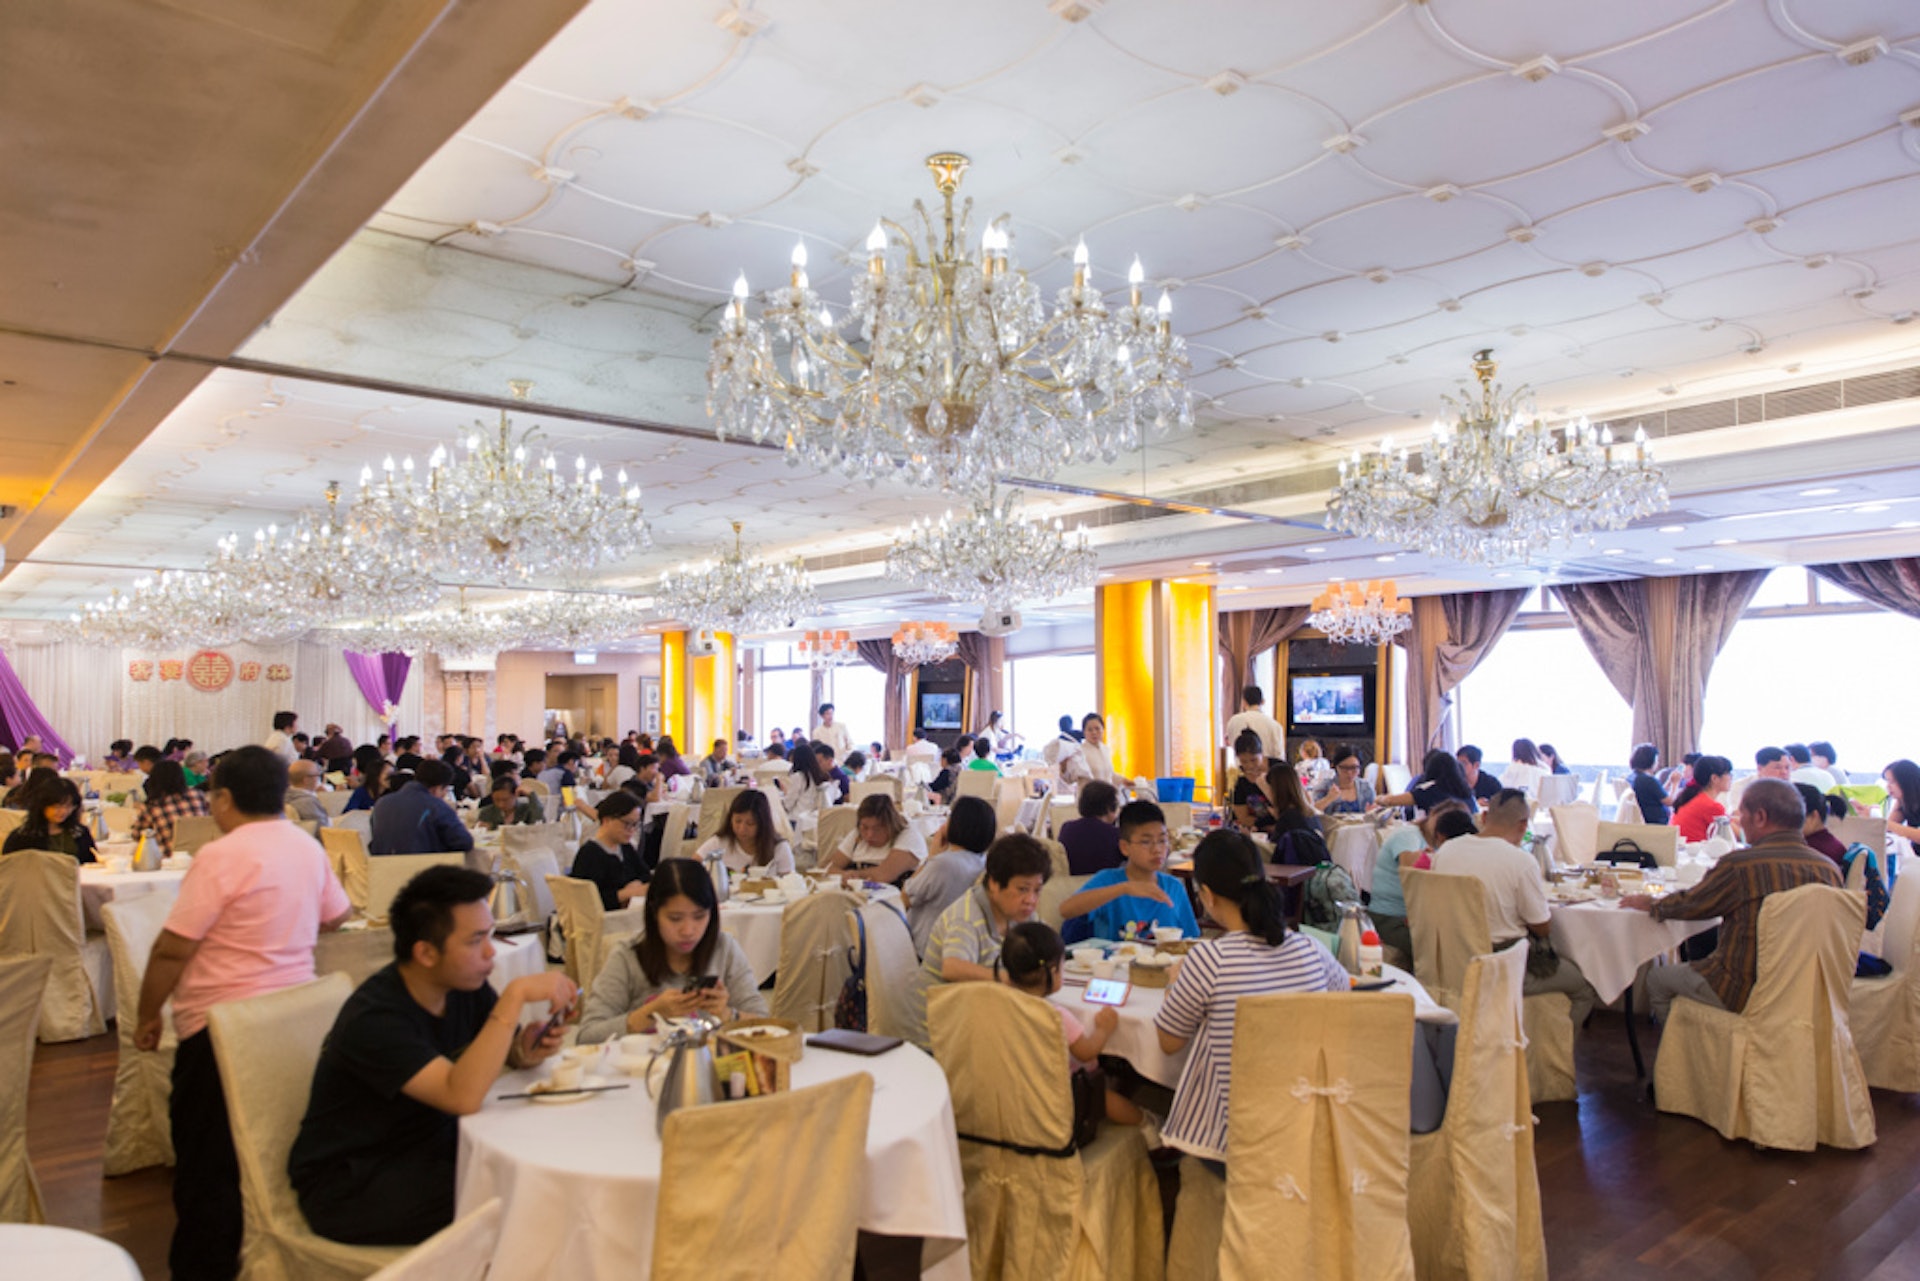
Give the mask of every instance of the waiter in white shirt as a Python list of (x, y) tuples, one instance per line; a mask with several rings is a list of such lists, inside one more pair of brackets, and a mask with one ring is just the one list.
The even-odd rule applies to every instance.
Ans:
[(852, 749), (852, 739), (849, 731), (846, 727), (835, 722), (835, 706), (830, 703), (823, 703), (818, 710), (819, 718), (814, 727), (812, 734), (813, 741), (825, 743), (833, 747), (835, 759), (843, 760)]
[(289, 710), (274, 713), (272, 721), (272, 731), (262, 745), (290, 766), (299, 756), (292, 737), (297, 729), (297, 715)]
[(1228, 747), (1236, 743), (1241, 732), (1250, 730), (1260, 738), (1267, 758), (1274, 761), (1287, 760), (1285, 733), (1283, 727), (1264, 710), (1264, 692), (1258, 685), (1248, 684), (1242, 691), (1243, 709), (1227, 721), (1225, 735)]

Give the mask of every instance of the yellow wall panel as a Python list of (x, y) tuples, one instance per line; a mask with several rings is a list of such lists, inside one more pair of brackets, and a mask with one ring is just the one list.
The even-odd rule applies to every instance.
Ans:
[(1148, 581), (1102, 585), (1096, 591), (1096, 646), (1099, 703), (1106, 721), (1109, 746), (1116, 774), (1126, 778), (1156, 775), (1155, 717), (1155, 583)]
[(1213, 588), (1206, 583), (1163, 582), (1165, 645), (1160, 722), (1167, 776), (1195, 778), (1199, 797), (1211, 797), (1216, 759), (1216, 690), (1219, 667), (1217, 625)]
[(672, 631), (662, 634), (661, 669), (661, 732), (670, 735), (684, 748), (687, 744), (685, 734), (688, 724), (687, 714), (690, 704), (689, 669), (687, 652), (688, 632)]

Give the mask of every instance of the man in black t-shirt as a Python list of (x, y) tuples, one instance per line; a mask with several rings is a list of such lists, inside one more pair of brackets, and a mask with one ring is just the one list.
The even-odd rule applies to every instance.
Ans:
[(1482, 752), (1476, 745), (1461, 746), (1456, 752), (1456, 758), (1459, 762), (1468, 784), (1477, 800), (1484, 802), (1489, 801), (1503, 789), (1498, 776), (1481, 770)]
[(563, 1034), (559, 1023), (542, 1039), (543, 1024), (517, 1027), (525, 1005), (546, 1000), (556, 1012), (570, 1012), (578, 996), (574, 984), (557, 970), (513, 979), (497, 997), (487, 981), (493, 965), (492, 920), (486, 902), (493, 880), (460, 866), (438, 866), (419, 873), (395, 898), (389, 912), (397, 960), (365, 981), (347, 1001), (323, 1045), (307, 1109), (287, 1167), (301, 1207), (314, 1231), (335, 1241), (371, 1245), (416, 1244), (453, 1221), (458, 1117), (477, 1112), (504, 1067), (526, 1068), (558, 1050)]

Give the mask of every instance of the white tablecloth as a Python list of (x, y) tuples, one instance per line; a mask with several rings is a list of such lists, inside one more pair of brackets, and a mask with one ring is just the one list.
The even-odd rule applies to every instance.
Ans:
[[(1169, 1088), (1175, 1088), (1188, 1055), (1188, 1048), (1169, 1056), (1161, 1050), (1153, 1023), (1162, 1006), (1167, 989), (1132, 987), (1127, 1004), (1117, 1008), (1120, 1023), (1109, 1039), (1104, 1052), (1125, 1059), (1141, 1076)], [(1387, 965), (1383, 970), (1384, 976), (1394, 980), (1395, 989), (1414, 996), (1417, 1021), (1439, 1024), (1457, 1023), (1456, 1015), (1434, 1002), (1414, 975)], [(1085, 986), (1067, 985), (1048, 999), (1072, 1011), (1083, 1024), (1089, 1026), (1099, 1007), (1084, 1003)]]
[(127, 1251), (107, 1239), (72, 1229), (42, 1225), (0, 1224), (0, 1259), (7, 1261), (6, 1275), (21, 1278), (57, 1278), (61, 1281), (139, 1281), (142, 1274)]
[[(457, 1212), (464, 1215), (496, 1195), (505, 1200), (500, 1239), (488, 1281), (643, 1279), (649, 1276), (661, 1154), (654, 1107), (641, 1082), (570, 1106), (495, 1101), (493, 1096), (522, 1090), (540, 1074), (536, 1071), (504, 1074), (481, 1112), (461, 1120)], [(945, 1077), (932, 1059), (910, 1045), (868, 1059), (809, 1047), (792, 1074), (797, 1089), (864, 1070), (876, 1082), (867, 1142), (868, 1171), (859, 1228), (879, 1234), (929, 1238), (930, 1256), (964, 1249), (966, 1223), (955, 1124)], [(736, 1190), (741, 1202), (767, 1193), (752, 1183)]]
[(146, 872), (109, 873), (96, 864), (82, 865), (79, 879), (83, 913), (88, 931), (104, 930), (101, 910), (105, 903), (116, 898), (131, 898), (149, 894), (163, 894), (170, 899), (177, 897), (185, 870), (161, 870)]
[(1713, 927), (1718, 921), (1657, 921), (1643, 911), (1621, 908), (1616, 901), (1603, 900), (1589, 903), (1553, 905), (1551, 915), (1551, 940), (1557, 953), (1577, 964), (1604, 1003), (1611, 1003), (1630, 987), (1641, 965), (1677, 947), (1685, 939)]
[(1392, 823), (1381, 829), (1370, 822), (1340, 824), (1329, 844), (1331, 860), (1348, 872), (1359, 890), (1371, 893), (1373, 872), (1379, 851), (1387, 835), (1410, 825), (1402, 823)]

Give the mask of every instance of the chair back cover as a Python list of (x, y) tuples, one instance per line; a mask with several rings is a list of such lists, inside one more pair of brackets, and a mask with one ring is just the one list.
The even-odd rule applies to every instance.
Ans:
[(1410, 1105), (1415, 1003), (1408, 995), (1297, 993), (1242, 998), (1237, 1004), (1229, 1101), (1226, 1209), (1219, 1261), (1222, 1278), (1333, 1281), (1411, 1281), (1415, 1273), (1407, 1219)]
[(1408, 790), (1411, 783), (1411, 772), (1408, 766), (1402, 763), (1389, 762), (1382, 765), (1381, 774), (1385, 781), (1387, 794), (1398, 794)]
[(1596, 857), (1605, 858), (1620, 840), (1632, 841), (1638, 848), (1653, 856), (1660, 867), (1671, 868), (1677, 862), (1678, 828), (1668, 824), (1651, 824), (1636, 822), (1598, 822), (1595, 832)]
[(1049, 835), (1057, 840), (1063, 825), (1078, 818), (1077, 805), (1071, 801), (1050, 801), (1046, 807), (1050, 826)]
[(346, 976), (356, 988), (368, 978), (394, 961), (394, 937), (390, 927), (379, 926), (362, 929), (322, 932), (317, 939), (314, 954), (314, 966), (316, 977), (338, 973)]
[(39, 1016), (39, 1038), (46, 1042), (74, 1041), (105, 1032), (103, 997), (95, 991), (84, 953), (86, 945), (79, 882), (79, 865), (71, 856), (51, 851), (20, 850), (0, 858), (0, 956), (47, 956), (52, 962)]
[(370, 860), (363, 833), (343, 824), (336, 824), (320, 831), (320, 839), (336, 877), (340, 882), (356, 912), (365, 916), (370, 888)]
[(1000, 777), (991, 771), (985, 770), (976, 770), (963, 767), (960, 772), (955, 792), (956, 798), (960, 796), (976, 796), (986, 800), (991, 804), (995, 800)]
[(318, 793), (318, 802), (321, 809), (331, 817), (336, 818), (345, 812), (345, 807), (352, 797), (350, 791), (342, 789)]
[(686, 802), (677, 801), (669, 804), (663, 819), (662, 836), (659, 852), (659, 859), (683, 857), (692, 854), (687, 842), (686, 831), (692, 806)]
[(1065, 921), (1060, 908), (1065, 900), (1078, 893), (1090, 879), (1090, 875), (1072, 876), (1057, 872), (1042, 885), (1036, 919), (1059, 931)]
[(172, 905), (172, 898), (158, 893), (111, 900), (101, 907), (112, 966), (117, 1011), (118, 1060), (106, 1133), (103, 1173), (112, 1176), (152, 1166), (174, 1164), (170, 1117), (171, 1071), (178, 1042), (168, 1006), (163, 1008), (161, 1045), (157, 1052), (142, 1051), (134, 1045), (140, 991), (153, 945), (161, 933)]
[(1176, 833), (1190, 829), (1193, 825), (1193, 805), (1189, 802), (1169, 802), (1163, 801), (1158, 803), (1165, 817), (1166, 825), (1170, 833)]
[(1546, 1281), (1547, 1269), (1522, 1026), (1522, 997), (1527, 949), (1517, 948), (1473, 958), (1459, 1006), (1460, 1019), (1446, 1117), (1439, 1132), (1412, 1138), (1408, 1222), (1420, 1277), (1508, 1278), (1512, 1281)]
[[(734, 799), (748, 789), (742, 786), (708, 787), (702, 794), (695, 840), (698, 844), (721, 832), (725, 817)], [(776, 812), (782, 807), (777, 793), (769, 798)]]
[(219, 838), (222, 833), (216, 820), (209, 815), (191, 815), (176, 820), (170, 845), (173, 853), (195, 853), (204, 845)]
[(443, 853), (377, 856), (369, 858), (369, 884), (365, 914), (370, 920), (385, 921), (391, 901), (416, 875), (430, 867), (444, 865), (463, 866), (467, 857), (462, 850)]
[[(865, 928), (866, 953), (867, 1032), (910, 1039), (914, 1033), (911, 986), (919, 961), (910, 931), (898, 908), (888, 902), (872, 901), (859, 908), (858, 915)], [(850, 943), (858, 946), (859, 930), (849, 918)]]
[(355, 831), (365, 839), (370, 837), (371, 809), (361, 809), (342, 813), (330, 827), (342, 827)]
[(24, 822), (26, 816), (24, 811), (12, 809), (0, 810), (0, 841), (9, 835)]
[(0, 1092), (0, 1223), (45, 1223), (39, 1187), (29, 1160), (27, 1144), (27, 1083), (30, 1077), (42, 997), (54, 961), (45, 955), (0, 957), (0, 1078), (13, 1084)]
[(500, 1234), (503, 1202), (496, 1196), (409, 1251), (403, 1258), (374, 1274), (370, 1281), (485, 1281)]
[(1538, 780), (1536, 798), (1537, 803), (1549, 807), (1571, 805), (1577, 800), (1580, 789), (1580, 780), (1576, 774), (1546, 774)]
[(961, 1148), (971, 1265), (976, 1281), (997, 1277), (1017, 1281), (1056, 1281), (1066, 1275), (1075, 1244), (1075, 1221), (1084, 1178), (1080, 1160), (1026, 1155), (1005, 1148), (965, 1140), (969, 1137), (1054, 1151), (1071, 1143), (1073, 1113), (1066, 1048), (1058, 1013), (1046, 1002), (998, 983), (939, 984), (927, 993), (928, 1027), (934, 1056), (947, 1076)]
[(1017, 791), (1011, 790), (1004, 785), (1017, 782), (1017, 780), (1002, 780), (1003, 785), (994, 802), (997, 829), (1003, 833), (1016, 828), (1024, 799)]
[(112, 836), (123, 839), (129, 837), (138, 811), (130, 807), (122, 805), (109, 805), (103, 807), (103, 816)]
[(1882, 957), (1892, 966), (1893, 974), (1879, 978), (1853, 978), (1851, 986), (1850, 1024), (1867, 1080), (1871, 1087), (1907, 1093), (1920, 1092), (1920, 974), (1915, 971), (1916, 931), (1920, 931), (1920, 877), (1909, 875), (1896, 880), (1882, 925)]
[[(757, 1281), (774, 1276), (793, 1281), (843, 1281), (854, 1274), (858, 1223), (866, 1192), (867, 1138), (874, 1085), (871, 1075), (856, 1072), (817, 1085), (714, 1107), (680, 1108), (668, 1116), (663, 1130), (659, 1198), (655, 1215), (651, 1274), (655, 1281)], [(759, 1190), (743, 1200), (739, 1190), (751, 1187)]]
[(1064, 845), (1054, 838), (1040, 838), (1050, 857), (1050, 866), (1049, 883), (1056, 878), (1064, 879), (1070, 875), (1070, 864)]
[(898, 775), (884, 775), (867, 779), (853, 784), (848, 800), (849, 804), (856, 806), (869, 795), (884, 794), (890, 797), (897, 807), (903, 802), (903, 788)]
[(1559, 862), (1566, 864), (1584, 864), (1592, 861), (1598, 847), (1599, 812), (1595, 806), (1584, 804), (1568, 804), (1549, 807), (1554, 832), (1555, 854)]
[(500, 830), (501, 836), (500, 850), (505, 854), (515, 854), (536, 849), (552, 850), (558, 862), (568, 842), (561, 822), (546, 822), (537, 824), (520, 824), (503, 826)]
[(605, 951), (605, 913), (598, 887), (591, 881), (549, 874), (545, 880), (555, 911), (555, 919), (565, 940), (565, 972), (582, 992), (589, 991), (603, 963)]
[(1413, 939), (1416, 976), (1437, 1002), (1458, 1012), (1469, 968), (1475, 958), (1492, 951), (1485, 888), (1478, 879), (1403, 868), (1402, 881)]
[(834, 1025), (834, 1009), (846, 979), (851, 975), (848, 915), (860, 909), (861, 899), (849, 892), (835, 889), (818, 891), (788, 904), (783, 911), (778, 970), (770, 1009), (774, 1017), (792, 1019), (808, 1032), (826, 1030)]
[(555, 902), (546, 878), (561, 875), (555, 852), (546, 848), (536, 848), (503, 855), (502, 862), (509, 870), (522, 874), (532, 892), (534, 914), (538, 923), (544, 927), (555, 912)]
[(849, 805), (827, 807), (818, 812), (818, 825), (815, 832), (816, 865), (825, 866), (846, 838), (857, 826), (857, 807)]
[(209, 1014), (209, 1026), (238, 1157), (245, 1221), (241, 1274), (253, 1281), (328, 1281), (366, 1276), (403, 1255), (403, 1249), (346, 1246), (313, 1235), (300, 1212), (287, 1172), (288, 1157), (305, 1112), (321, 1045), (354, 987), (344, 974), (332, 974), (314, 981), (251, 998), (214, 1005)]
[(1850, 1027), (1850, 998), (1865, 910), (1863, 893), (1810, 883), (1766, 896), (1759, 914), (1756, 980), (1743, 1012), (1734, 1013), (1683, 1000), (1674, 1002), (1655, 1068), (1658, 1106), (1704, 1120), (1728, 1139), (1745, 1138), (1762, 1147), (1809, 1151), (1819, 1143), (1855, 1149), (1875, 1142), (1875, 1124), (1867, 1083)]
[(1827, 821), (1827, 827), (1844, 846), (1859, 843), (1883, 858), (1887, 848), (1886, 820), (1882, 818), (1859, 816), (1850, 816), (1845, 818), (1832, 818)]

